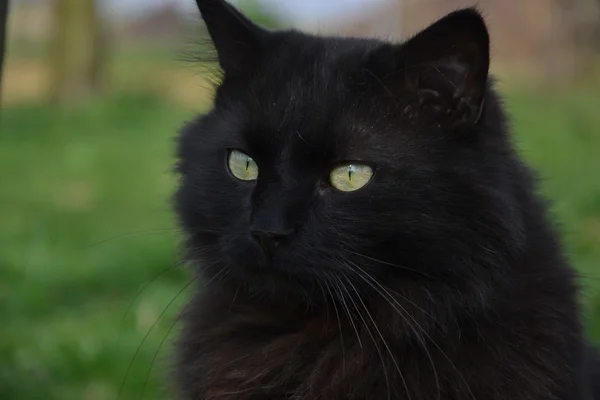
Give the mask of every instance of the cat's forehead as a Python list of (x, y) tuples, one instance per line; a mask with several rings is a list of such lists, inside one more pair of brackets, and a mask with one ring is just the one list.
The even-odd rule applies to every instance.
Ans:
[(264, 88), (263, 96), (259, 96), (252, 102), (246, 105), (246, 121), (249, 128), (245, 131), (251, 140), (266, 142), (271, 146), (286, 147), (306, 144), (321, 148), (338, 147), (350, 140), (354, 133), (359, 133), (360, 129), (354, 129), (362, 125), (360, 116), (353, 110), (344, 87), (333, 82), (313, 81), (301, 75), (290, 75), (289, 80), (281, 82), (278, 86), (270, 85)]
[(257, 124), (275, 126), (282, 132), (298, 130), (308, 132), (330, 128), (333, 132), (332, 125), (348, 124), (356, 125), (361, 116), (361, 111), (355, 77), (360, 73), (362, 58), (373, 42), (347, 39), (327, 39), (302, 36), (298, 38), (292, 35), (291, 39), (282, 40), (281, 45), (274, 47), (275, 53), (270, 55), (256, 74), (249, 80), (244, 101), (247, 111)]
[(300, 95), (283, 96), (271, 103), (265, 103), (263, 107), (246, 115), (243, 128), (240, 132), (243, 142), (248, 143), (255, 154), (267, 154), (272, 161), (278, 164), (294, 163), (298, 166), (308, 163), (328, 163), (350, 159), (372, 159), (372, 153), (386, 140), (357, 112), (351, 112), (348, 106), (339, 102), (334, 96), (324, 93), (322, 98)]
[(365, 54), (379, 43), (374, 41), (293, 36), (281, 39), (281, 45), (273, 47), (274, 51), (264, 61), (260, 69), (247, 79), (245, 84), (228, 91), (238, 124), (240, 138), (258, 153), (269, 152), (274, 156), (295, 159), (310, 159), (321, 158), (327, 160), (335, 158), (369, 158), (368, 153), (375, 148), (381, 148), (385, 138), (381, 135), (385, 111), (382, 102), (374, 103), (364, 95), (364, 88), (357, 77), (360, 73)]

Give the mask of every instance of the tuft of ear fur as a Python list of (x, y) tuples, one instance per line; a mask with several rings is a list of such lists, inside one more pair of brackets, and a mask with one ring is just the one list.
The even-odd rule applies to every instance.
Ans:
[(253, 67), (264, 47), (264, 42), (270, 33), (252, 22), (234, 7), (224, 0), (196, 0), (196, 2), (218, 55), (219, 63), (226, 76), (240, 74)]
[(489, 67), (489, 35), (484, 19), (476, 9), (468, 8), (448, 14), (401, 45), (388, 45), (376, 50), (370, 60), (370, 66), (388, 87), (401, 91), (403, 96), (412, 95), (418, 99), (419, 106), (437, 113), (445, 122), (455, 127), (471, 126), (477, 122), (481, 114), (486, 93)]

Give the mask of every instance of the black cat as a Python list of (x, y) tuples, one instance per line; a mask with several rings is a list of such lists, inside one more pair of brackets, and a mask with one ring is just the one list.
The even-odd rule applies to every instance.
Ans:
[(596, 356), (583, 337), (575, 274), (566, 261), (530, 174), (513, 148), (502, 106), (489, 79), (489, 39), (485, 23), (476, 9), (464, 9), (448, 15), (401, 45), (371, 39), (319, 37), (292, 31), (270, 32), (258, 27), (223, 0), (197, 0), (225, 74), (216, 92), (213, 110), (184, 127), (178, 146), (180, 185), (174, 202), (187, 236), (188, 257), (196, 264), (200, 285), (184, 316), (185, 326), (178, 344), (176, 376), (182, 400), (265, 399), (547, 400), (600, 399)]

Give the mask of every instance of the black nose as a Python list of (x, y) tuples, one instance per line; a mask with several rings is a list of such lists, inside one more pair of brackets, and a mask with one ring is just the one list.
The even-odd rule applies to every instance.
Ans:
[(269, 253), (283, 241), (291, 235), (294, 231), (293, 229), (276, 231), (259, 229), (253, 228), (251, 231), (252, 236), (256, 239), (265, 252)]

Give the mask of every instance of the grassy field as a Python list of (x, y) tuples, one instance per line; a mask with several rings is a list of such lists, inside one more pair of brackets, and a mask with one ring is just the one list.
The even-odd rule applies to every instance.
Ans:
[[(144, 399), (161, 399), (161, 372), (165, 372), (163, 352), (170, 346), (163, 345), (150, 374), (149, 367), (181, 303), (172, 304), (143, 343), (143, 339), (159, 316), (183, 285), (184, 274), (181, 268), (169, 268), (175, 264), (177, 238), (167, 200), (173, 186), (171, 170), (174, 132), (190, 114), (168, 106), (151, 97), (136, 95), (123, 95), (103, 99), (82, 109), (62, 111), (46, 107), (9, 108), (3, 112), (0, 140), (0, 265), (0, 312), (2, 323), (0, 338), (0, 399), (116, 399), (123, 384), (121, 399), (137, 399), (149, 376)], [(136, 292), (163, 270), (161, 275), (134, 300)], [(127, 369), (139, 346), (139, 352), (127, 374)]]
[[(45, 106), (12, 106), (3, 110), (0, 137), (0, 344), (0, 399), (114, 400), (119, 399), (166, 399), (164, 379), (172, 322), (188, 293), (180, 292), (187, 281), (184, 270), (176, 266), (178, 237), (167, 201), (175, 183), (171, 172), (174, 134), (181, 122), (192, 115), (190, 111), (145, 95), (110, 95), (82, 108), (67, 111)], [(582, 274), (586, 289), (584, 299), (590, 318), (589, 331), (600, 340), (600, 162), (600, 96), (592, 90), (573, 93), (509, 93), (507, 102), (515, 123), (518, 144), (527, 158), (543, 172), (543, 191), (553, 200), (571, 258)]]

